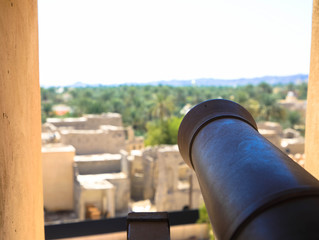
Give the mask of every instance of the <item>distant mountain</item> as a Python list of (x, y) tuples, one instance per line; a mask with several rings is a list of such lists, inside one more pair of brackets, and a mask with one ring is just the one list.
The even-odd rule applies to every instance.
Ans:
[(158, 85), (181, 86), (190, 86), (194, 85), (199, 86), (237, 86), (246, 85), (250, 84), (255, 85), (265, 82), (272, 85), (279, 84), (287, 84), (292, 83), (297, 84), (308, 81), (308, 75), (304, 74), (296, 74), (298, 75), (284, 76), (267, 76), (255, 78), (245, 78), (229, 80), (218, 79), (208, 78), (204, 78), (189, 80), (180, 80), (160, 81), (145, 83), (134, 83), (120, 84), (123, 85)]
[[(132, 85), (150, 85), (154, 86), (161, 85), (176, 86), (174, 87), (185, 86), (239, 86), (251, 84), (251, 85), (255, 85), (259, 84), (263, 82), (273, 85), (278, 84), (287, 84), (292, 83), (297, 84), (309, 81), (308, 80), (308, 74), (295, 74), (297, 75), (285, 76), (268, 76), (253, 78), (244, 78), (229, 80), (209, 78), (203, 78), (188, 80), (170, 80), (166, 81), (164, 80), (152, 82), (141, 83), (137, 82), (133, 83), (110, 84), (106, 85), (100, 84), (92, 84), (80, 82), (77, 82), (71, 85), (66, 86), (69, 87), (78, 88), (91, 87), (104, 87), (109, 86)], [(45, 87), (51, 87), (49, 86), (42, 86)]]
[(94, 87), (96, 87), (105, 86), (101, 84), (92, 84), (80, 82), (77, 82), (71, 85), (66, 86), (68, 87), (77, 88)]

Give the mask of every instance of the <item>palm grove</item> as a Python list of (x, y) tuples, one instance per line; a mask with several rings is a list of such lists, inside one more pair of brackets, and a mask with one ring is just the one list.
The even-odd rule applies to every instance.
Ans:
[(41, 88), (42, 112), (42, 122), (45, 122), (47, 117), (57, 117), (52, 108), (55, 104), (64, 104), (69, 106), (73, 110), (63, 117), (77, 117), (86, 114), (98, 114), (106, 112), (116, 112), (121, 114), (125, 126), (133, 126), (136, 134), (145, 136), (145, 145), (171, 144), (176, 144), (178, 128), (184, 113), (181, 111), (185, 105), (192, 106), (209, 99), (220, 98), (232, 100), (242, 105), (252, 114), (256, 121), (273, 121), (278, 122), (285, 128), (289, 127), (301, 129), (304, 129), (304, 120), (299, 112), (286, 110), (278, 105), (277, 101), (286, 97), (288, 91), (292, 91), (297, 95), (299, 99), (306, 99), (307, 93), (307, 84), (303, 83), (298, 85), (291, 84), (285, 85), (277, 85), (273, 86), (266, 83), (262, 83), (258, 85), (250, 85), (234, 87), (206, 87), (195, 86), (175, 87), (163, 85), (164, 86), (132, 86), (126, 85), (114, 87), (91, 87), (77, 88), (65, 87), (61, 92), (59, 88), (52, 87), (50, 88)]

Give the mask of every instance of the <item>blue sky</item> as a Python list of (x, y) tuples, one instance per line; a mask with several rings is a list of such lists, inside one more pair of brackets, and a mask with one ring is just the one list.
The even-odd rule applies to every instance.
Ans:
[(229, 79), (277, 75), (282, 76), (309, 72), (310, 56), (312, 1), (310, 0), (196, 0), (191, 1), (185, 0), (138, 1), (126, 0), (39, 0), (39, 38), (40, 60), (40, 82), (41, 86), (56, 85), (68, 85), (76, 82), (108, 84), (130, 82), (148, 82), (160, 80), (209, 78)]

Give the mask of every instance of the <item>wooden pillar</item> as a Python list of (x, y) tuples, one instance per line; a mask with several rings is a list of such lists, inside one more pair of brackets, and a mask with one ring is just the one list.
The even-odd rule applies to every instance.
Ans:
[(37, 0), (0, 0), (0, 239), (17, 240), (23, 239), (32, 240), (44, 239), (43, 201), (42, 186), (41, 145), (41, 124), (38, 49), (38, 29), (37, 6)]
[(310, 70), (308, 86), (307, 110), (306, 117), (306, 143), (305, 147), (306, 157), (305, 168), (317, 178), (319, 179), (319, 0), (314, 0), (313, 3), (312, 29), (311, 52)]

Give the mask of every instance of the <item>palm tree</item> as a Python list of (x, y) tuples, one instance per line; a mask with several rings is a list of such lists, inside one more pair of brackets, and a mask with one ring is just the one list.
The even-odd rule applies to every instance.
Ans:
[(174, 108), (174, 105), (171, 97), (166, 95), (166, 97), (162, 92), (158, 92), (158, 93), (154, 95), (154, 104), (152, 108), (151, 107), (152, 115), (155, 117), (159, 118), (162, 123), (165, 118), (169, 117)]

